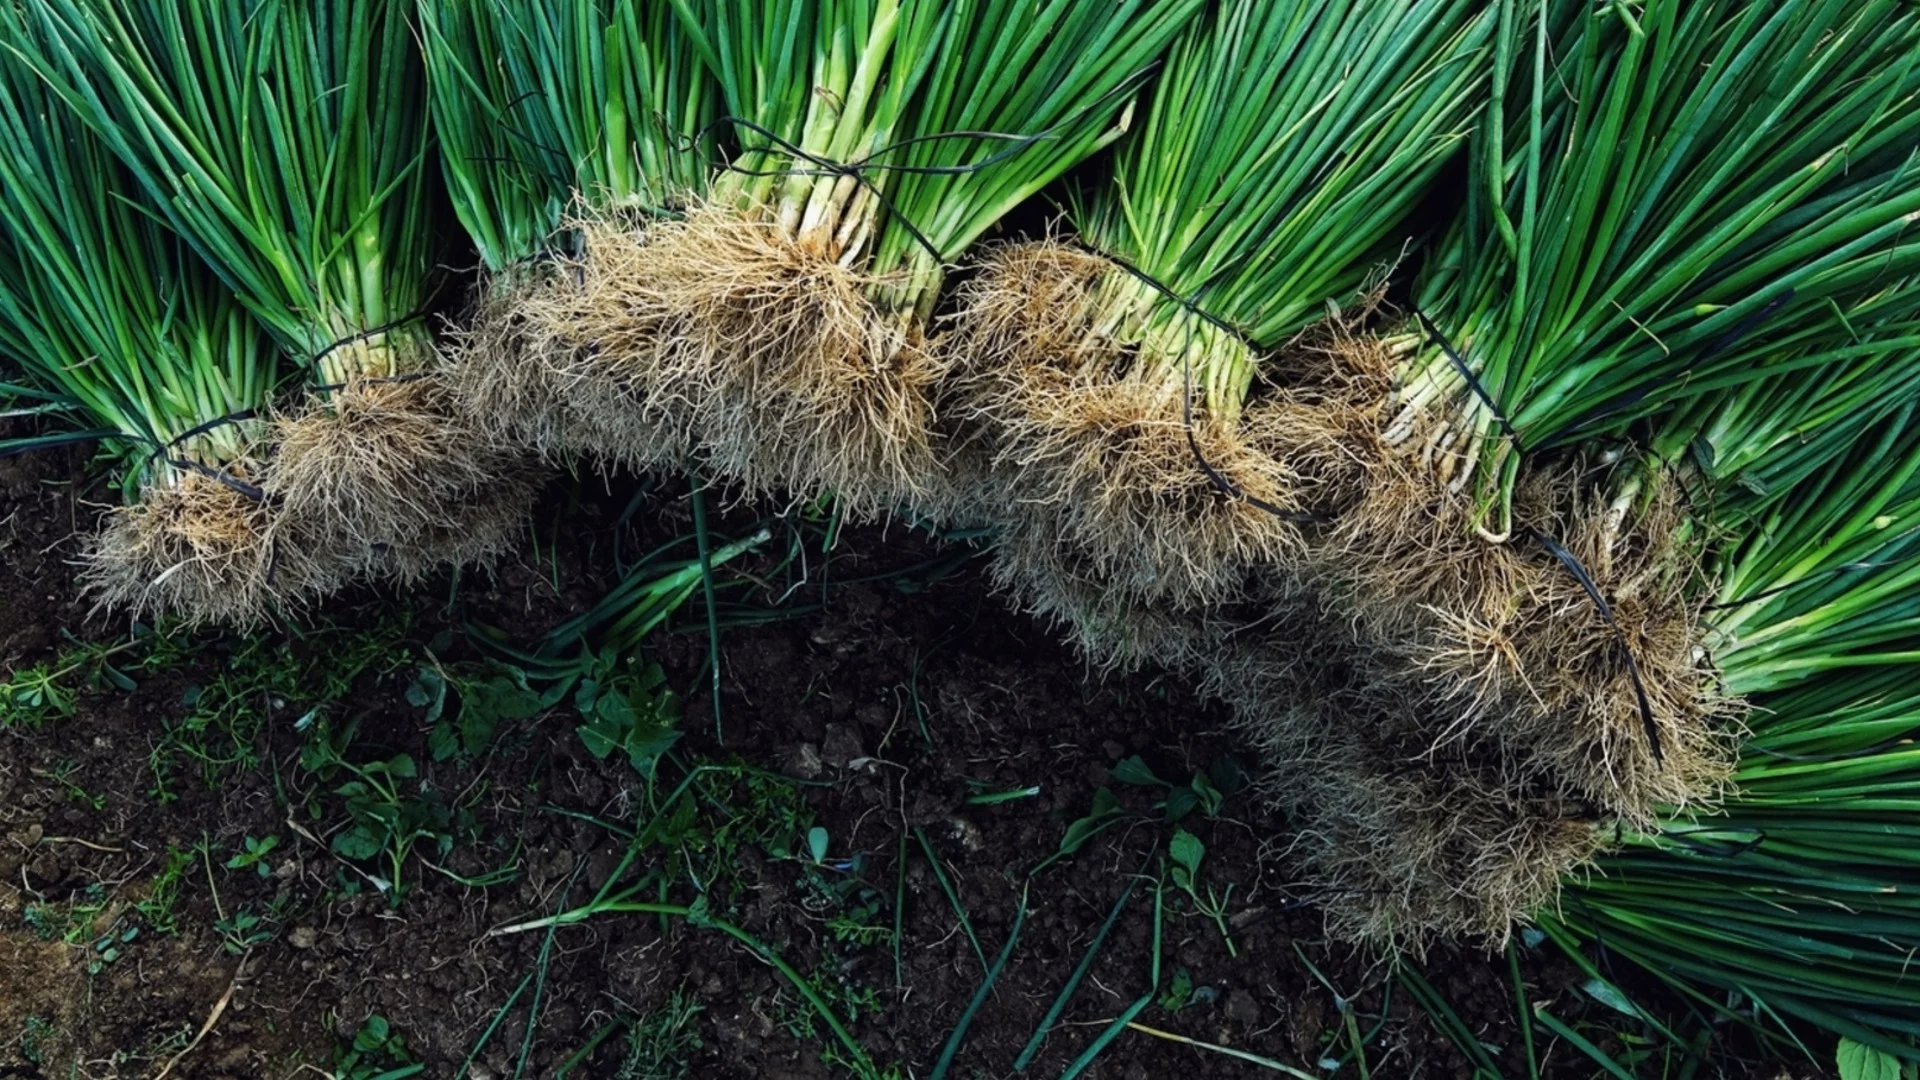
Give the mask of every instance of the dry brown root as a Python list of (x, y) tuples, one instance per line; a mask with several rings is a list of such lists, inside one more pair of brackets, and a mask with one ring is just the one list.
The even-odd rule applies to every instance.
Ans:
[(510, 535), (498, 520), (479, 521), (470, 516), (481, 505), (496, 520), (503, 504), (525, 505), (531, 501), (531, 477), (519, 453), (485, 436), (460, 410), (441, 370), (429, 370), (399, 379), (359, 379), (276, 420), (277, 451), (262, 486), (288, 519), (298, 521), (340, 560), (342, 574), (418, 576), (423, 567), (464, 558), (467, 552), (496, 553)]
[(1288, 819), (1288, 851), (1339, 938), (1397, 949), (1419, 949), (1435, 938), (1464, 935), (1498, 945), (1514, 930), (1556, 902), (1562, 879), (1592, 857), (1607, 835), (1604, 821), (1581, 802), (1542, 782), (1530, 765), (1509, 760), (1500, 744), (1434, 739), (1449, 721), (1378, 677), (1381, 657), (1353, 631), (1306, 596), (1278, 602), (1265, 622), (1217, 642), (1207, 688), (1234, 706), (1237, 723), (1259, 750), (1263, 793)]
[[(1682, 515), (1670, 498), (1637, 511), (1630, 522), (1589, 493), (1590, 483), (1571, 469), (1543, 471), (1528, 477), (1515, 497), (1515, 518), (1528, 527), (1499, 545), (1474, 536), (1466, 503), (1422, 472), (1393, 463), (1380, 467), (1364, 500), (1343, 516), (1318, 554), (1318, 576), (1376, 649), (1396, 659), (1384, 672), (1409, 696), (1455, 718), (1450, 737), (1500, 740), (1510, 756), (1533, 763), (1557, 785), (1633, 822), (1646, 822), (1662, 810), (1715, 799), (1730, 776), (1740, 708), (1722, 693), (1702, 648), (1697, 555), (1679, 538)], [(1576, 574), (1541, 538), (1563, 546), (1605, 600), (1605, 613)]]
[(1347, 502), (1372, 450), (1373, 404), (1382, 398), (1386, 365), (1365, 352), (1337, 353), (1316, 339), (1294, 344), (1285, 386), (1272, 387), (1229, 416), (1196, 402), (1189, 420), (1179, 357), (1194, 347), (1245, 353), (1223, 330), (1180, 315), (1175, 324), (1141, 324), (1137, 284), (1109, 260), (1051, 242), (1001, 247), (961, 289), (954, 338), (960, 369), (952, 393), (966, 421), (992, 451), (991, 482), (1018, 514), (1050, 514), (1060, 542), (1075, 549), (1090, 578), (1103, 582), (1115, 602), (1199, 608), (1230, 599), (1250, 567), (1299, 564), (1316, 520)]
[(567, 462), (576, 452), (569, 419), (552, 366), (540, 351), (557, 344), (520, 316), (520, 306), (527, 298), (562, 286), (551, 279), (552, 267), (492, 276), (480, 286), (480, 298), (464, 320), (443, 328), (441, 346), (447, 381), (460, 413), (484, 436), (495, 443), (517, 443), (554, 462)]
[(940, 483), (931, 389), (945, 373), (944, 352), (908, 319), (888, 316), (869, 300), (877, 281), (797, 242), (768, 219), (717, 207), (703, 207), (676, 221), (650, 224), (644, 231), (612, 220), (577, 221), (583, 255), (511, 300), (513, 346), (499, 351), (533, 357), (558, 400), (560, 419), (535, 425), (551, 432), (546, 442), (637, 466), (679, 461), (695, 446), (722, 472), (756, 493), (835, 494), (856, 513), (884, 513)]
[[(210, 476), (188, 472), (169, 485), (148, 488), (138, 503), (116, 509), (85, 550), (83, 580), (101, 606), (140, 615), (170, 615), (190, 625), (217, 623), (247, 628), (258, 624), (275, 608), (297, 608), (342, 584), (335, 564), (314, 548), (313, 538), (271, 503)], [(232, 466), (235, 476), (249, 472), (244, 466)]]
[(522, 274), (502, 283), (476, 313), (472, 332), (460, 341), (453, 365), (467, 410), (480, 424), (528, 439), (549, 460), (589, 459), (639, 470), (682, 465), (693, 448), (695, 412), (704, 405), (708, 382), (701, 371), (688, 369), (689, 315), (660, 297), (645, 223), (609, 215), (580, 217), (570, 224), (578, 240), (577, 253), (557, 259), (541, 273)]
[(1604, 822), (1581, 818), (1576, 803), (1552, 793), (1515, 793), (1464, 768), (1437, 769), (1428, 762), (1393, 772), (1378, 762), (1330, 747), (1317, 758), (1270, 763), (1262, 786), (1292, 821), (1291, 859), (1305, 870), (1305, 883), (1319, 895), (1330, 933), (1340, 939), (1417, 953), (1434, 940), (1468, 938), (1499, 950), (1511, 935), (1557, 903), (1564, 877), (1584, 865), (1602, 848), (1608, 829)]
[(1130, 671), (1149, 666), (1174, 670), (1188, 669), (1203, 660), (1209, 644), (1237, 614), (1227, 604), (1212, 608), (1170, 607), (1119, 594), (1069, 545), (1062, 543), (1056, 519), (1043, 511), (1029, 510), (1002, 523), (989, 570), (995, 585), (1015, 607), (1055, 625), (1100, 671)]
[(377, 553), (376, 574), (411, 585), (449, 568), (490, 567), (519, 544), (528, 526), (531, 512), (539, 491), (539, 474), (524, 467), (501, 473), (492, 484), (472, 494), (460, 506), (454, 521), (430, 527), (411, 544), (383, 549)]

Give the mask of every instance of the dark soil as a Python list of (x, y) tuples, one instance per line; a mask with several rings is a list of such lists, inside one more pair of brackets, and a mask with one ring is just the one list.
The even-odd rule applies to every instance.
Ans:
[[(312, 621), (266, 631), (253, 646), (327, 665), (355, 634), (388, 634), (388, 648), (334, 702), (259, 695), (242, 761), (221, 768), (178, 755), (168, 740), (223, 669), (247, 662), (246, 643), (201, 633), (178, 660), (81, 693), (72, 715), (0, 729), (0, 1077), (156, 1076), (179, 1054), (172, 1077), (365, 1076), (412, 1058), (432, 1077), (455, 1076), (484, 1037), (468, 1076), (516, 1076), (552, 1076), (614, 1020), (650, 1016), (677, 991), (699, 1006), (691, 1076), (792, 1078), (848, 1075), (821, 1057), (837, 1045), (778, 972), (733, 938), (680, 921), (611, 913), (550, 934), (490, 932), (585, 902), (615, 868), (644, 805), (646, 785), (625, 761), (594, 759), (565, 712), (510, 724), (476, 760), (433, 762), (425, 713), (406, 693), (428, 650), (449, 665), (479, 656), (461, 629), (484, 623), (523, 641), (592, 604), (614, 580), (616, 559), (688, 531), (685, 490), (671, 487), (630, 504), (631, 484), (557, 483), (538, 517), (539, 543), (496, 571), (400, 596), (376, 592), (345, 598)], [(740, 761), (797, 779), (801, 810), (827, 832), (832, 874), (765, 842), (743, 846), (711, 906), (831, 991), (875, 1063), (926, 1078), (982, 982), (983, 968), (913, 830), (937, 853), (991, 964), (1027, 901), (1023, 932), (946, 1075), (1005, 1077), (1129, 882), (1133, 892), (1074, 999), (1024, 1075), (1054, 1078), (1150, 985), (1155, 888), (1170, 830), (1158, 820), (1156, 789), (1117, 784), (1109, 771), (1133, 754), (1176, 783), (1227, 758), (1246, 759), (1221, 714), (1172, 677), (1101, 678), (1036, 622), (1008, 612), (973, 564), (933, 579), (919, 569), (942, 551), (900, 526), (848, 531), (790, 601), (822, 610), (724, 633), (717, 737), (699, 595), (649, 648), (685, 699), (681, 761)], [(1147, 1007), (1140, 1024), (1332, 1076), (1319, 1062), (1347, 1053), (1343, 1004), (1353, 1009), (1372, 1077), (1472, 1076), (1471, 1067), (1392, 983), (1387, 964), (1324, 939), (1321, 912), (1298, 901), (1273, 818), (1247, 793), (1182, 821), (1207, 847), (1202, 880), (1224, 890), (1233, 945), (1175, 889), (1166, 891), (1161, 990), (1191, 984), (1181, 1008)], [(81, 641), (119, 641), (125, 623), (90, 616), (71, 579), (77, 540), (109, 493), (84, 486), (86, 457), (75, 451), (0, 462), (0, 672), (26, 670)], [(327, 843), (345, 824), (337, 797), (299, 763), (302, 717), (340, 725), (358, 718), (361, 744), (413, 756), (425, 780), (474, 817), (445, 856), (424, 844), (403, 871), (413, 890), (395, 908)], [(1463, 951), (1428, 956), (1423, 970), (1511, 1075), (1525, 1075), (1505, 959)], [(1138, 1031), (1125, 1031), (1083, 1075), (1090, 1078), (1265, 1077), (1271, 1070)], [(907, 851), (901, 945), (836, 941), (821, 879), (871, 901), (864, 923), (891, 929), (902, 852)], [(1107, 784), (1134, 815), (1026, 883)], [(1542, 949), (1526, 959), (1529, 998), (1571, 1016), (1576, 969)], [(405, 1039), (406, 1055), (342, 1065), (340, 1056), (371, 1015)], [(572, 1076), (619, 1076), (626, 1038), (619, 1031), (582, 1059)], [(1589, 1060), (1543, 1038), (1546, 1076), (1593, 1076)], [(250, 836), (279, 838), (258, 868), (226, 866)], [(968, 796), (1032, 788), (1039, 794), (982, 806)], [(460, 884), (498, 867), (503, 884)], [(683, 881), (666, 896), (684, 904), (695, 895)], [(241, 911), (263, 921), (235, 931)], [(150, 761), (172, 762), (163, 784)]]

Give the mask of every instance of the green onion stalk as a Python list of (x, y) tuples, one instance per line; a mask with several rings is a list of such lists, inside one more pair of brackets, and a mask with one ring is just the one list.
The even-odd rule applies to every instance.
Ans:
[[(0, 306), (0, 350), (26, 380), (21, 389), (86, 438), (97, 438), (116, 464), (128, 501), (88, 545), (86, 579), (105, 604), (197, 621), (253, 622), (275, 601), (297, 601), (314, 582), (298, 538), (286, 533), (258, 491), (267, 402), (286, 372), (262, 329), (142, 201), (135, 179), (18, 55), (36, 43), (30, 26), (16, 7), (0, 10)], [(64, 441), (56, 434), (23, 441), (15, 450)]]
[(678, 462), (687, 451), (685, 411), (670, 392), (640, 400), (659, 404), (638, 416), (626, 385), (652, 364), (617, 345), (632, 334), (598, 297), (629, 275), (626, 264), (651, 222), (680, 215), (707, 192), (717, 152), (719, 89), (670, 0), (618, 3), (607, 0), (419, 0), (417, 7), (442, 175), (455, 212), (475, 245), (487, 276), (471, 317), (454, 337), (454, 384), (473, 420), (492, 434), (528, 443), (552, 457), (591, 453), (638, 465)]
[[(1495, 81), (1496, 101), (1476, 136), (1466, 204), (1413, 288), (1420, 319), (1387, 341), (1409, 350), (1383, 440), (1388, 452), (1360, 501), (1328, 529), (1313, 575), (1413, 694), (1456, 718), (1450, 729), (1500, 739), (1514, 758), (1625, 820), (1645, 826), (1661, 808), (1714, 799), (1732, 762), (1727, 720), (1741, 705), (1712, 673), (1717, 655), (1701, 651), (1708, 543), (1683, 487), (1665, 479), (1713, 415), (1723, 443), (1750, 426), (1754, 440), (1794, 439), (1781, 404), (1818, 399), (1841, 412), (1909, 386), (1893, 367), (1862, 360), (1889, 346), (1867, 331), (1897, 313), (1920, 259), (1920, 161), (1920, 11), (1898, 3), (1697, 4), (1658, 0), (1642, 6), (1550, 2), (1517, 9)], [(1633, 447), (1652, 427), (1657, 447), (1646, 463)]]
[(708, 205), (673, 238), (656, 236), (652, 254), (655, 291), (681, 326), (662, 381), (698, 400), (701, 447), (716, 467), (754, 489), (833, 493), (854, 510), (880, 512), (938, 497), (944, 481), (935, 447), (933, 394), (948, 365), (929, 328), (948, 266), (1032, 195), (1116, 138), (1132, 97), (1171, 41), (1203, 6), (1195, 0), (1126, 0), (1111, 4), (998, 0), (687, 0), (679, 5), (722, 91), (731, 166), (714, 182)]
[(513, 466), (451, 414), (444, 388), (432, 372), (432, 343), (422, 321), (435, 251), (429, 199), (429, 130), (422, 62), (399, 0), (274, 0), (252, 5), (205, 3), (153, 4), (124, 0), (29, 0), (25, 5), (47, 40), (31, 62), (134, 174), (146, 198), (311, 376), (309, 403), (277, 422), (275, 461), (263, 485), (284, 507), (337, 538), (342, 565), (352, 573), (416, 575), (440, 562), (485, 557), (502, 547), (527, 485), (512, 480)]
[(1408, 218), (1461, 150), (1486, 98), (1497, 21), (1489, 10), (1438, 0), (1388, 4), (1341, 0), (1280, 4), (1241, 0), (1217, 5), (1178, 40), (1115, 152), (1110, 171), (1083, 184), (1067, 209), (1081, 246), (1050, 240), (1001, 247), (961, 291), (959, 413), (973, 421), (986, 457), (973, 514), (1011, 522), (997, 571), (1038, 609), (1062, 616), (1097, 654), (1153, 653), (1142, 619), (1156, 610), (1202, 610), (1234, 594), (1251, 566), (1299, 561), (1308, 519), (1336, 507), (1361, 470), (1368, 412), (1385, 393), (1386, 362), (1348, 348), (1387, 271), (1413, 239)]
[[(1867, 427), (1841, 423), (1858, 437), (1789, 485), (1728, 487), (1723, 515), (1736, 535), (1724, 548), (1708, 643), (1727, 686), (1753, 704), (1729, 799), (1711, 816), (1674, 815), (1634, 833), (1574, 882), (1545, 928), (1568, 947), (1595, 946), (1646, 967), (1713, 1014), (1742, 1016), (1766, 1026), (1802, 1024), (1867, 1043), (1909, 1060), (1920, 1059), (1920, 987), (1912, 979), (1911, 958), (1920, 947), (1920, 898), (1914, 895), (1916, 840), (1920, 840), (1920, 677), (1920, 418), (1910, 395)], [(1910, 375), (1920, 367), (1920, 348), (1892, 365)], [(1792, 470), (1794, 446), (1763, 456)]]

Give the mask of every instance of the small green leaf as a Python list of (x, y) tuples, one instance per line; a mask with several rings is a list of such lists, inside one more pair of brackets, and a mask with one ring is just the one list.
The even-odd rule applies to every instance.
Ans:
[(1170, 790), (1164, 804), (1165, 820), (1170, 824), (1177, 823), (1188, 815), (1200, 802), (1193, 788), (1183, 786)]
[(1109, 788), (1103, 787), (1096, 791), (1090, 813), (1069, 825), (1057, 851), (1061, 855), (1070, 855), (1077, 851), (1104, 827), (1107, 822), (1122, 811), (1117, 800)]
[(594, 705), (593, 716), (609, 730), (625, 731), (634, 728), (638, 716), (632, 705), (624, 696), (617, 694), (604, 694), (599, 697)]
[(813, 861), (817, 863), (824, 862), (828, 853), (829, 837), (828, 831), (824, 827), (814, 826), (808, 831), (808, 845)]
[(1194, 984), (1190, 971), (1183, 967), (1178, 967), (1175, 971), (1167, 990), (1162, 993), (1158, 1000), (1162, 1008), (1169, 1012), (1176, 1012), (1193, 1002)]
[(409, 754), (400, 754), (389, 760), (386, 764), (386, 771), (392, 776), (402, 778), (412, 778), (417, 776), (417, 769), (414, 761)]
[(1176, 831), (1169, 845), (1169, 853), (1176, 865), (1185, 869), (1189, 875), (1197, 878), (1200, 866), (1205, 854), (1204, 844), (1194, 835), (1186, 830), (1182, 829)]
[(653, 779), (659, 760), (682, 738), (682, 732), (663, 727), (646, 734), (635, 733), (629, 737), (627, 746), (629, 763), (641, 776), (649, 780)]
[(428, 737), (428, 746), (432, 760), (439, 762), (448, 760), (459, 750), (460, 744), (451, 725), (441, 722), (433, 726)]
[(345, 858), (353, 860), (368, 860), (378, 856), (382, 848), (381, 838), (363, 824), (335, 834), (331, 846), (335, 853)]
[(1218, 815), (1223, 805), (1225, 797), (1210, 781), (1206, 773), (1196, 772), (1192, 781), (1191, 790), (1203, 814), (1210, 819)]
[(543, 698), (525, 685), (523, 676), (516, 678), (517, 672), (500, 675), (465, 687), (462, 694), (462, 713), (471, 713), (475, 719), (496, 723), (531, 718), (543, 711)]
[(1153, 772), (1137, 754), (1123, 759), (1110, 770), (1111, 778), (1118, 782), (1135, 786), (1170, 786)]
[(1896, 1057), (1880, 1049), (1843, 1037), (1839, 1041), (1836, 1058), (1839, 1080), (1901, 1080), (1901, 1063)]

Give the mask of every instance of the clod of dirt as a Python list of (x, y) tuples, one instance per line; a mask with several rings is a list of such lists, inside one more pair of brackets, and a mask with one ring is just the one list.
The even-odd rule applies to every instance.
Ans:
[(821, 760), (837, 769), (851, 769), (855, 761), (866, 756), (859, 734), (850, 726), (838, 724), (827, 724), (826, 735), (820, 750)]

